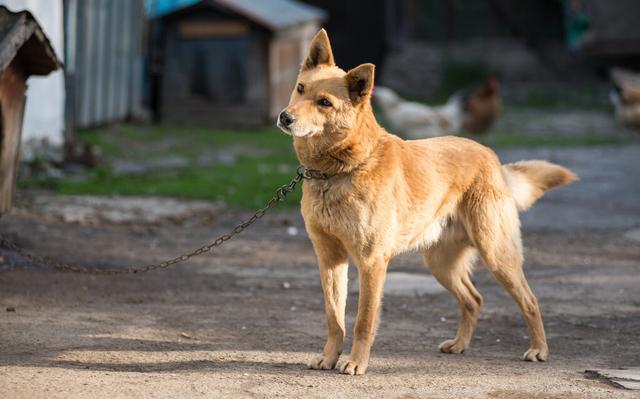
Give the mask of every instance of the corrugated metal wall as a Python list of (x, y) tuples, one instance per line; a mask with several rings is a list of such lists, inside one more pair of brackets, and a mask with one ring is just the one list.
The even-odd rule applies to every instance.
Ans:
[(75, 127), (87, 127), (124, 120), (141, 112), (142, 108), (143, 37), (146, 18), (143, 0), (65, 0), (65, 29), (67, 45), (65, 59), (67, 77), (68, 117)]

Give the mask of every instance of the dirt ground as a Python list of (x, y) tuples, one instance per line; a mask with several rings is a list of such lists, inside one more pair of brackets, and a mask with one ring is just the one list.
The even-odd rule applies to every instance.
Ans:
[[(640, 145), (625, 146), (502, 152), (503, 160), (543, 157), (572, 167), (583, 179), (576, 185), (551, 193), (523, 217), (527, 277), (541, 305), (550, 347), (550, 360), (545, 363), (525, 363), (518, 359), (528, 347), (526, 328), (513, 301), (480, 265), (474, 278), (485, 300), (472, 346), (464, 355), (439, 354), (437, 344), (455, 334), (459, 310), (450, 294), (436, 290), (419, 295), (399, 290), (385, 296), (382, 319), (367, 375), (352, 378), (335, 371), (309, 371), (304, 364), (324, 345), (325, 326), (320, 284), (314, 256), (296, 208), (271, 215), (214, 253), (168, 270), (139, 275), (112, 277), (65, 274), (36, 267), (2, 249), (0, 271), (0, 398), (346, 397), (419, 398), (638, 398), (638, 391), (621, 390), (605, 382), (586, 378), (584, 370), (640, 366), (640, 160)], [(115, 198), (108, 207), (102, 201), (80, 219), (78, 208), (62, 206), (75, 201), (72, 197), (52, 199), (48, 193), (22, 192), (17, 210), (1, 219), (0, 230), (33, 251), (85, 265), (114, 267), (151, 262), (183, 252), (223, 233), (248, 214), (198, 203), (191, 213), (189, 203), (154, 201), (154, 208), (177, 207), (180, 217), (168, 217), (166, 212), (117, 212), (132, 205)], [(416, 253), (397, 257), (389, 271), (428, 276)], [(356, 295), (351, 293), (348, 306), (348, 324), (351, 331), (356, 309)], [(352, 283), (358, 274), (351, 268)]]

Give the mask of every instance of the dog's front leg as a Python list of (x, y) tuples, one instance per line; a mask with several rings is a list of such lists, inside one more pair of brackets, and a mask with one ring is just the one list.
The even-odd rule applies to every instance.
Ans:
[(359, 298), (357, 318), (354, 330), (354, 339), (350, 355), (349, 360), (340, 367), (342, 373), (353, 375), (360, 375), (364, 374), (368, 365), (370, 350), (373, 343), (379, 316), (380, 306), (388, 261), (384, 259), (374, 259), (372, 260), (358, 261), (359, 283)]
[(318, 261), (324, 297), (324, 303), (327, 322), (327, 340), (322, 353), (314, 358), (308, 365), (313, 369), (333, 369), (342, 353), (345, 334), (345, 311), (347, 294), (348, 272), (348, 255), (342, 244), (337, 240), (322, 233), (310, 233)]

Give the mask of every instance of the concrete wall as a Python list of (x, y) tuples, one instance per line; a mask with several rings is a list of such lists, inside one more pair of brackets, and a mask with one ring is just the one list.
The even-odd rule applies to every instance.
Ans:
[[(64, 109), (65, 99), (64, 74), (62, 70), (58, 70), (45, 77), (33, 76), (28, 79), (27, 101), (24, 120), (22, 141), (23, 153), (23, 159), (29, 159), (33, 143), (45, 140), (50, 144), (56, 147), (61, 147), (64, 141)], [(48, 37), (59, 59), (62, 59), (64, 53), (63, 22), (63, 10), (62, 1), (24, 0), (0, 0), (0, 4), (4, 5), (12, 11), (28, 10), (33, 14)]]

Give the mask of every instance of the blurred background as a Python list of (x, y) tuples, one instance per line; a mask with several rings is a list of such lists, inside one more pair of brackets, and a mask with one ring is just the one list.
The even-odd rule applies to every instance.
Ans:
[[(394, 258), (387, 276), (383, 314), (369, 374), (350, 383), (339, 376), (303, 370), (324, 339), (324, 310), (316, 260), (299, 211), (300, 189), (239, 236), (203, 256), (161, 272), (121, 278), (65, 274), (38, 266), (0, 244), (0, 397), (327, 397), (327, 387), (338, 387), (336, 397), (636, 398), (640, 381), (640, 134), (640, 0), (0, 0), (0, 234), (30, 252), (80, 266), (117, 268), (162, 262), (228, 233), (271, 198), (276, 188), (292, 180), (298, 165), (290, 139), (275, 127), (276, 116), (287, 103), (310, 40), (322, 26), (329, 32), (337, 64), (346, 70), (366, 61), (377, 64), (373, 106), (379, 122), (391, 132), (410, 139), (452, 134), (474, 139), (494, 149), (503, 163), (539, 158), (567, 166), (581, 181), (551, 192), (521, 216), (527, 278), (540, 302), (553, 359), (548, 365), (522, 364), (517, 357), (527, 346), (526, 328), (516, 306), (487, 270), (478, 266), (473, 279), (485, 298), (471, 350), (462, 357), (436, 354), (438, 343), (452, 336), (460, 316), (454, 300), (425, 270), (421, 258), (412, 252)], [(352, 267), (347, 312), (348, 332), (356, 316), (357, 269)]]
[[(622, 145), (639, 141), (632, 128), (640, 126), (638, 76), (632, 71), (640, 69), (640, 30), (635, 27), (640, 3), (632, 0), (523, 0), (516, 2), (505, 0), (259, 0), (0, 0), (12, 12), (29, 11), (64, 68), (53, 68), (47, 76), (29, 77), (21, 140), (20, 186), (71, 194), (157, 195), (224, 200), (228, 205), (257, 206), (265, 201), (272, 187), (287, 180), (297, 165), (289, 140), (275, 129), (275, 117), (286, 104), (310, 40), (321, 26), (328, 30), (338, 65), (346, 70), (366, 61), (375, 63), (381, 99), (373, 102), (381, 123), (391, 131), (412, 139), (444, 134), (466, 135), (496, 148), (523, 147)], [(411, 126), (402, 125), (407, 111), (418, 120)]]

